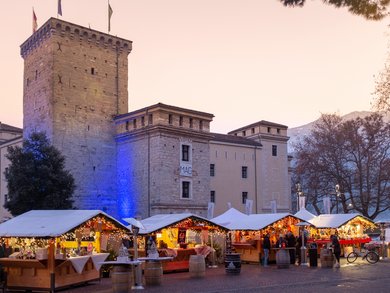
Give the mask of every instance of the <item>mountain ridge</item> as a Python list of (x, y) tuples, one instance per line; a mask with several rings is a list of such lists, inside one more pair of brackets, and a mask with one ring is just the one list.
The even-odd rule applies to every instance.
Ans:
[[(292, 128), (287, 129), (287, 134), (290, 138), (288, 142), (288, 151), (289, 153), (293, 152), (293, 145), (297, 142), (299, 138), (309, 134), (311, 130), (312, 130), (314, 126), (321, 118), (320, 116), (319, 118), (313, 121), (303, 125)], [(342, 120), (345, 121), (358, 118), (358, 117), (363, 118), (375, 112), (371, 111), (354, 111), (352, 112), (341, 116)], [(386, 113), (384, 118), (386, 122), (390, 122), (390, 113)]]

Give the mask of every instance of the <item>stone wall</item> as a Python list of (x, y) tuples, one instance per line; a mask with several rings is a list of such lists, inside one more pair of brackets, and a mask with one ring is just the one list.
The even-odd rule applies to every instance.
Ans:
[(128, 68), (127, 57), (131, 49), (131, 42), (96, 31), (51, 18), (32, 36), (21, 47), (21, 53), (25, 61), (24, 82), (24, 135), (26, 136), (32, 131), (45, 131), (52, 142), (66, 157), (66, 168), (70, 170), (76, 180), (77, 189), (74, 196), (76, 207), (82, 209), (101, 209), (115, 216), (117, 212), (116, 155), (115, 131), (113, 121), (113, 116), (128, 112)]

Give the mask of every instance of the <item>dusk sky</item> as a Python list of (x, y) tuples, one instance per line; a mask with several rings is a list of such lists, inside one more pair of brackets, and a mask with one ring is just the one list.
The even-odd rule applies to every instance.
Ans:
[[(224, 133), (261, 120), (266, 120), (294, 127), (308, 123), (316, 119), (323, 113), (347, 114), (353, 111), (370, 110), (374, 98), (375, 78), (383, 68), (388, 54), (389, 32), (389, 17), (379, 22), (365, 20), (362, 16), (351, 15), (346, 9), (339, 9), (323, 4), (321, 0), (308, 1), (304, 8), (286, 8), (277, 0), (109, 0), (113, 11), (110, 34), (133, 41), (133, 50), (129, 56), (129, 112), (159, 102), (185, 108), (211, 113), (215, 115), (210, 131)], [(2, 2), (0, 16), (1, 40), (0, 101), (0, 122), (15, 126), (22, 127), (23, 74), (23, 60), (20, 55), (19, 47), (32, 33), (32, 6), (37, 17), (39, 27), (51, 17), (57, 17), (57, 0), (15, 0)], [(108, 27), (107, 0), (62, 0), (62, 19), (79, 25), (106, 32)]]

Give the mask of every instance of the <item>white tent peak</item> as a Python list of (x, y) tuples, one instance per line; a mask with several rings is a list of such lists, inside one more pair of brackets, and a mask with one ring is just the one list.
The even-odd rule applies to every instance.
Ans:
[(309, 222), (310, 221), (316, 217), (317, 216), (311, 213), (303, 207), (304, 208), (302, 208), (296, 213), (293, 215), (299, 218)]
[(229, 208), (226, 212), (218, 216), (211, 219), (214, 222), (220, 225), (224, 226), (228, 226), (229, 224), (242, 218), (245, 218), (249, 216), (241, 212), (234, 208)]

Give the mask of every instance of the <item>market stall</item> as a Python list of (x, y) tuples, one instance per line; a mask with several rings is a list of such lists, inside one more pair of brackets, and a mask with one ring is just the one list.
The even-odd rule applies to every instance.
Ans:
[[(221, 216), (211, 219), (215, 222), (220, 224), (225, 223), (225, 226), (231, 230), (232, 238), (232, 245), (236, 252), (240, 253), (241, 261), (248, 262), (260, 262), (263, 255), (263, 251), (261, 246), (264, 235), (268, 234), (271, 241), (271, 245), (275, 245), (280, 235), (285, 235), (289, 232), (293, 233), (293, 235), (298, 236), (299, 232), (295, 224), (303, 220), (288, 213), (256, 214), (247, 215), (238, 213), (229, 208), (226, 215), (222, 214)], [(271, 250), (269, 257), (271, 261), (275, 260), (276, 250)], [(233, 213), (237, 213), (238, 217), (230, 217)]]
[(215, 243), (212, 243), (216, 234), (225, 234), (227, 230), (226, 228), (202, 217), (194, 215), (190, 213), (182, 213), (180, 214), (163, 214), (155, 215), (146, 219), (140, 220), (145, 229), (140, 228), (139, 233), (142, 237), (138, 239), (138, 253), (140, 257), (144, 257), (148, 255), (148, 248), (151, 242), (157, 243), (158, 252), (161, 257), (173, 257), (173, 261), (167, 261), (163, 263), (163, 268), (164, 272), (185, 270), (189, 270), (189, 264), (190, 256), (202, 254), (206, 257), (214, 250)]
[(322, 214), (308, 221), (315, 226), (310, 228), (308, 242), (317, 244), (318, 250), (331, 244), (330, 236), (337, 233), (342, 249), (342, 254), (346, 255), (351, 252), (354, 246), (360, 247), (366, 243), (370, 243), (371, 239), (367, 234), (365, 234), (368, 229), (374, 229), (376, 226), (374, 222), (367, 218), (357, 213), (351, 214)]
[(0, 263), (7, 272), (7, 287), (13, 289), (23, 289), (47, 291), (53, 292), (57, 289), (98, 279), (100, 278), (100, 270), (101, 264), (109, 255), (109, 250), (117, 250), (122, 243), (122, 239), (128, 237), (129, 230), (122, 224), (100, 210), (33, 210), (0, 224), (0, 236), (10, 254), (5, 258), (0, 258)]

